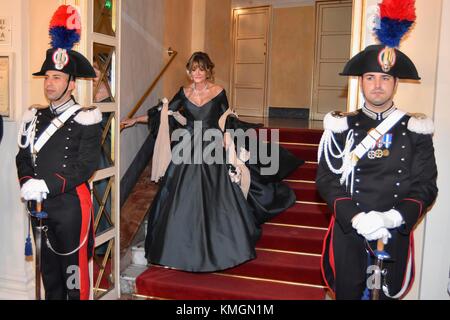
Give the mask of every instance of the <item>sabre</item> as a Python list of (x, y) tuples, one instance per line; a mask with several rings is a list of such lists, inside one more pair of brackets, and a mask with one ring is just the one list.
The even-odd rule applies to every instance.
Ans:
[(37, 219), (37, 223), (34, 228), (36, 253), (35, 260), (35, 300), (41, 300), (41, 257), (42, 239), (43, 223), (43, 219), (46, 219), (48, 216), (46, 212), (42, 211), (42, 202), (36, 202), (36, 211), (31, 212), (31, 216)]
[(384, 250), (384, 244), (382, 239), (377, 240), (377, 249), (374, 253), (375, 259), (375, 264), (377, 268), (375, 270), (376, 284), (380, 284), (380, 286), (377, 285), (372, 289), (371, 300), (379, 300), (382, 280), (382, 277), (384, 274), (383, 266), (384, 260), (387, 260), (391, 258), (389, 254)]

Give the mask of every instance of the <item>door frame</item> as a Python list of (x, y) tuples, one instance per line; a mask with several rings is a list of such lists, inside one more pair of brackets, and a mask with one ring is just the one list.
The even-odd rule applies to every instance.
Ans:
[[(361, 51), (364, 41), (363, 30), (363, 26), (365, 23), (365, 0), (352, 0), (352, 20), (351, 43), (351, 55), (349, 59)], [(361, 95), (358, 77), (349, 77), (348, 82), (348, 90), (347, 107), (347, 111), (356, 111), (361, 101)]]
[[(350, 56), (352, 56), (355, 51), (359, 52), (360, 45), (358, 40), (357, 48), (353, 48), (354, 42), (353, 31), (355, 20), (355, 2), (361, 2), (361, 0), (317, 0), (314, 5), (315, 8), (314, 13), (315, 26), (314, 33), (314, 64), (312, 74), (311, 102), (310, 116), (309, 119), (313, 121), (321, 121), (325, 115), (317, 112), (315, 103), (317, 102), (318, 96), (315, 91), (319, 89), (319, 64), (318, 59), (320, 59), (319, 54), (319, 48), (321, 44), (320, 40), (318, 40), (318, 33), (320, 29), (319, 24), (322, 21), (316, 17), (318, 17), (319, 4), (324, 3), (328, 3), (332, 5), (343, 4), (347, 4), (351, 3), (352, 7), (352, 20), (350, 30)], [(350, 81), (348, 87), (346, 109), (349, 110), (350, 100)], [(352, 81), (353, 87), (355, 85)], [(356, 82), (356, 87), (358, 84)]]
[[(349, 59), (357, 54), (370, 44), (375, 44), (375, 42), (371, 36), (371, 32), (369, 26), (369, 19), (373, 16), (373, 12), (368, 12), (368, 7), (370, 3), (375, 2), (372, 0), (352, 0), (353, 5), (352, 18), (351, 47), (351, 55)], [(360, 84), (359, 77), (349, 76), (349, 83), (347, 110), (351, 112), (357, 110), (362, 104), (364, 100), (364, 97), (360, 88)], [(371, 14), (371, 16), (367, 15)]]
[[(93, 61), (93, 44), (97, 43), (115, 47), (115, 71), (116, 75), (115, 84), (116, 89), (115, 102), (98, 105), (93, 102), (93, 90), (91, 81), (83, 81), (77, 83), (76, 94), (81, 104), (87, 106), (95, 105), (103, 112), (115, 112), (115, 125), (110, 129), (114, 137), (114, 143), (111, 147), (114, 154), (114, 166), (97, 171), (91, 179), (90, 183), (91, 191), (95, 182), (108, 178), (113, 179), (113, 188), (111, 188), (111, 218), (114, 222), (114, 227), (102, 234), (95, 237), (95, 249), (108, 241), (114, 239), (114, 251), (110, 253), (114, 259), (112, 262), (114, 266), (114, 287), (99, 297), (100, 300), (115, 300), (120, 298), (120, 169), (120, 160), (119, 156), (120, 152), (120, 127), (118, 124), (120, 120), (120, 55), (121, 33), (121, 22), (122, 0), (114, 0), (116, 8), (115, 15), (116, 34), (115, 37), (99, 34), (93, 32), (93, 10), (94, 6), (92, 0), (59, 0), (60, 4), (71, 5), (79, 9), (80, 14), (82, 21), (82, 37), (77, 50), (84, 54), (91, 61)], [(91, 258), (89, 267), (90, 287), (90, 299), (94, 299), (93, 258)]]

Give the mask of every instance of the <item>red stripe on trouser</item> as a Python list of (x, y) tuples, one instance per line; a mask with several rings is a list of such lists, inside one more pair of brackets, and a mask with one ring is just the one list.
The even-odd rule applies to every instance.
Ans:
[[(411, 278), (409, 279), (409, 283), (407, 288), (403, 295), (398, 299), (403, 299), (409, 292), (411, 289), (415, 279), (415, 257), (414, 238), (414, 234), (412, 231), (410, 234), (410, 244), (408, 250), (408, 257), (407, 255), (408, 262), (411, 254)], [(404, 273), (404, 278), (402, 284), (402, 288), (405, 284), (406, 278), (406, 273), (407, 269)]]
[(331, 287), (327, 280), (326, 273), (324, 267), (324, 259), (326, 259), (325, 254), (327, 246), (327, 240), (328, 242), (328, 263), (329, 263), (332, 270), (334, 279), (336, 278), (335, 266), (334, 255), (333, 240), (335, 217), (334, 219), (334, 215), (331, 219), (330, 226), (329, 224), (328, 230), (323, 242), (323, 245), (321, 257), (321, 271), (323, 279), (327, 287), (330, 291), (330, 292), (334, 294), (334, 290)]
[(325, 254), (327, 246), (327, 240), (328, 242), (328, 263), (332, 269), (334, 280), (335, 282), (336, 276), (335, 256), (334, 253), (334, 229), (336, 218), (336, 206), (338, 201), (347, 200), (351, 200), (351, 198), (339, 198), (334, 201), (333, 215), (330, 222), (327, 233), (324, 239), (321, 257), (321, 271), (323, 279), (327, 287), (334, 296), (335, 292), (330, 286), (327, 280), (326, 275), (324, 268), (324, 264)]
[[(85, 184), (84, 184), (77, 187), (76, 190), (80, 201), (80, 205), (82, 214), (82, 220), (80, 236), (80, 244), (83, 242), (89, 230), (88, 230), (92, 204), (91, 198), (89, 190)], [(90, 290), (89, 270), (88, 261), (88, 255), (87, 251), (88, 245), (88, 239), (79, 250), (79, 256), (80, 296), (80, 300), (89, 300)]]

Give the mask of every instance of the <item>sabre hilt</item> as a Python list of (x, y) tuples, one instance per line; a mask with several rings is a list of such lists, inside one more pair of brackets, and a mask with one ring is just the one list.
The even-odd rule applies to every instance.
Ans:
[(36, 209), (35, 211), (31, 211), (30, 214), (31, 216), (36, 218), (40, 220), (48, 218), (48, 214), (46, 212), (42, 211), (42, 202), (36, 202)]
[(377, 242), (377, 250), (375, 251), (374, 252), (375, 257), (380, 260), (384, 260), (383, 261), (391, 259), (390, 255), (384, 250), (384, 243), (382, 239), (379, 239)]
[(384, 249), (384, 242), (381, 240), (383, 239), (379, 239), (377, 242), (377, 250), (379, 251), (383, 251)]

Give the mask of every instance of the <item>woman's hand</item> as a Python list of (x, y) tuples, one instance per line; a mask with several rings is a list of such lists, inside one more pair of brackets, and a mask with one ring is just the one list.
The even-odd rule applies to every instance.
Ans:
[(230, 146), (232, 141), (233, 141), (230, 133), (229, 132), (225, 132), (223, 138), (223, 145), (226, 151)]
[(122, 120), (120, 125), (121, 129), (123, 129), (135, 126), (137, 122), (138, 122), (136, 118), (125, 118), (127, 119)]
[(120, 122), (120, 130), (124, 130), (123, 129), (135, 126), (138, 123), (148, 123), (149, 118), (148, 115), (145, 115), (141, 116), (133, 118), (126, 118)]

